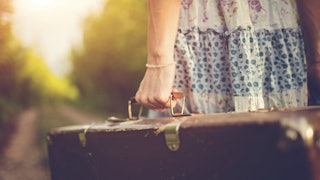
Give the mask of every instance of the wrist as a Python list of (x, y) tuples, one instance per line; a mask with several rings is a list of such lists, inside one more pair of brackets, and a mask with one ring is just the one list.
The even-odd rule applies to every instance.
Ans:
[(160, 65), (174, 63), (173, 53), (174, 52), (170, 53), (153, 52), (148, 54), (147, 63), (148, 64)]
[(147, 62), (146, 67), (149, 68), (164, 68), (169, 67), (175, 65), (175, 64), (174, 60), (173, 62), (171, 62), (164, 64), (148, 64)]

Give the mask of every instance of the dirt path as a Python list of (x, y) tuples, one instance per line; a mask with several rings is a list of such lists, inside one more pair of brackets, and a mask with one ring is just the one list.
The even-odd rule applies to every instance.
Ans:
[(102, 122), (104, 119), (92, 115), (86, 114), (70, 106), (64, 106), (60, 107), (58, 112), (63, 116), (67, 118), (70, 121), (76, 124), (89, 124), (95, 122)]
[[(43, 153), (39, 143), (39, 139), (38, 135), (39, 129), (39, 110), (35, 109), (30, 109), (22, 112), (18, 117), (15, 130), (11, 136), (6, 147), (5, 146), (0, 156), (0, 180), (50, 180), (50, 173), (48, 167), (44, 166), (43, 162)], [(74, 108), (68, 106), (65, 106), (58, 108), (57, 114), (58, 113), (65, 118), (74, 124), (89, 124), (95, 122), (103, 121), (103, 119), (82, 112)]]
[(4, 150), (0, 160), (0, 180), (45, 180), (50, 179), (49, 171), (43, 167), (41, 160), (41, 150), (38, 143), (36, 138), (37, 134), (37, 119), (38, 112), (34, 109), (29, 109), (20, 114), (17, 120), (17, 125), (15, 133), (12, 135), (11, 140), (8, 145)]

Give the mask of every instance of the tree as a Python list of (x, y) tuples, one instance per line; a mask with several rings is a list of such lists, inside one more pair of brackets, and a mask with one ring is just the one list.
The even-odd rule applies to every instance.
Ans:
[(146, 60), (146, 29), (147, 25), (146, 5), (146, 1), (116, 0), (108, 0), (105, 5), (101, 14), (95, 16), (93, 15), (89, 16), (84, 23), (84, 27), (83, 42), (82, 46), (74, 49), (71, 56), (73, 66), (73, 70), (71, 76), (74, 82), (78, 87), (83, 98), (87, 100), (86, 103), (90, 102), (95, 108), (99, 108), (111, 112), (124, 113), (126, 110), (127, 101), (135, 92), (142, 77), (144, 69), (144, 65)]
[(58, 78), (54, 75), (52, 73), (45, 64), (43, 59), (39, 56), (30, 48), (24, 47), (15, 37), (12, 32), (10, 17), (12, 12), (11, 4), (11, 0), (0, 0), (0, 122), (9, 119), (11, 116), (16, 114), (18, 109), (30, 106), (37, 105), (48, 102), (53, 103), (68, 100), (74, 100), (77, 96), (77, 90), (70, 84), (69, 80), (62, 78)]

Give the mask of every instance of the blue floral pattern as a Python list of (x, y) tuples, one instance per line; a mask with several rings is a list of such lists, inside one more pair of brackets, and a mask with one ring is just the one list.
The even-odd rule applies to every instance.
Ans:
[[(210, 1), (202, 0), (196, 0), (190, 1), (182, 0), (183, 9), (181, 16), (175, 47), (176, 70), (175, 87), (187, 95), (187, 109), (192, 112), (206, 113), (255, 110), (261, 108), (303, 106), (307, 105), (306, 74), (306, 66), (302, 33), (296, 18), (295, 7), (292, 0), (249, 0), (245, 1), (233, 0), (214, 0)], [(195, 11), (197, 4), (206, 10), (202, 15)], [(245, 20), (239, 20), (242, 11)], [(239, 3), (247, 3), (247, 6), (239, 5)], [(279, 17), (274, 15), (278, 11)], [(206, 23), (202, 20), (206, 16)], [(239, 8), (247, 7), (248, 10)], [(270, 19), (271, 15), (275, 19)]]

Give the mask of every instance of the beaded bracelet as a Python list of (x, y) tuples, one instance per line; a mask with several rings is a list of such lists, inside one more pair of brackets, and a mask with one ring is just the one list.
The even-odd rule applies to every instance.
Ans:
[(161, 64), (157, 65), (153, 64), (146, 64), (146, 67), (149, 68), (162, 68), (170, 66), (175, 64), (175, 62), (170, 62), (172, 63), (165, 64)]

